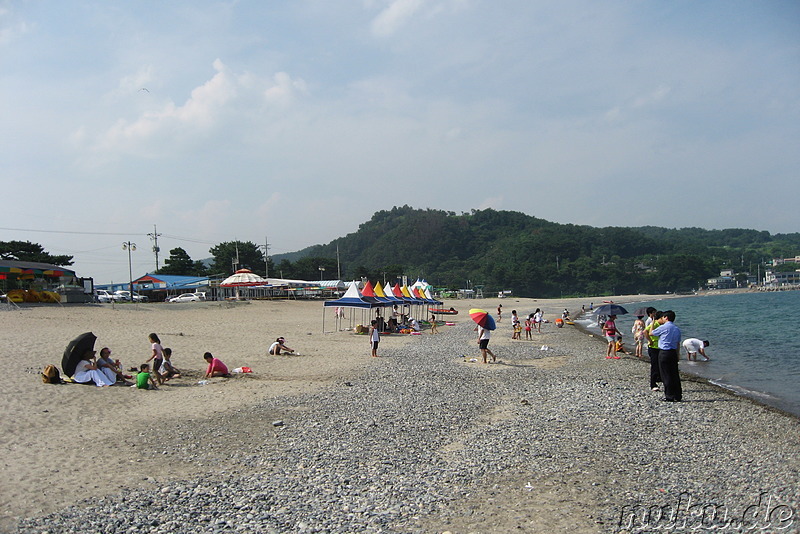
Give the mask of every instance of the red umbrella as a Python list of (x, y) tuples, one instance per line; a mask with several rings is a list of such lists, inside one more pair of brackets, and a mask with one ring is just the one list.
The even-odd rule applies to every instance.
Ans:
[(480, 309), (472, 309), (468, 312), (473, 321), (479, 325), (489, 330), (495, 330), (496, 326), (495, 322), (493, 318), (487, 311)]

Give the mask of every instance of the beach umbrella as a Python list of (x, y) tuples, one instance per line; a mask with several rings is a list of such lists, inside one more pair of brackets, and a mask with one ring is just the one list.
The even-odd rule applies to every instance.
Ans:
[(611, 315), (621, 315), (628, 314), (628, 311), (623, 307), (617, 304), (605, 304), (598, 307), (593, 310), (593, 314), (610, 316)]
[(492, 316), (487, 311), (480, 309), (472, 309), (468, 312), (473, 321), (479, 325), (489, 330), (495, 330), (496, 326), (495, 322)]
[(62, 359), (62, 370), (64, 374), (70, 377), (74, 374), (77, 365), (87, 352), (94, 350), (94, 344), (96, 340), (96, 336), (91, 332), (87, 332), (80, 335), (70, 342), (64, 352)]
[(641, 316), (643, 317), (648, 315), (647, 312), (647, 307), (641, 307), (636, 310), (633, 314), (635, 316)]

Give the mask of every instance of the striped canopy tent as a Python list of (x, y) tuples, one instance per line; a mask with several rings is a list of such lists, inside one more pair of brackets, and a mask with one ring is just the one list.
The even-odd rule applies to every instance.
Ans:
[[(250, 297), (251, 289), (259, 287), (262, 288), (268, 286), (268, 281), (264, 278), (254, 273), (248, 269), (238, 269), (235, 273), (224, 280), (219, 285), (220, 288), (230, 288), (233, 298), (237, 299)], [(227, 293), (227, 290), (223, 290), (223, 293)]]
[(434, 298), (431, 292), (430, 286), (424, 289), (425, 298), (429, 300), (433, 304), (437, 305), (441, 305), (444, 304), (443, 301), (437, 300), (439, 299)]
[(388, 285), (385, 291), (378, 280), (375, 285), (374, 292), (378, 297), (387, 299), (389, 303), (393, 305), (403, 303), (402, 299), (397, 298), (391, 291)]
[(363, 325), (369, 316), (369, 310), (382, 307), (385, 305), (363, 295), (358, 287), (358, 283), (354, 281), (349, 286), (344, 295), (339, 299), (323, 301), (323, 332), (325, 332), (325, 309), (331, 307), (337, 308), (336, 319), (336, 329), (339, 330), (344, 316), (344, 308), (351, 309), (350, 318), (350, 325), (352, 328), (355, 319), (352, 309), (358, 309), (362, 310), (361, 317), (361, 321)]
[(379, 297), (376, 293), (370, 281), (367, 281), (361, 291), (363, 298), (374, 301), (377, 304), (383, 307), (390, 306), (393, 304), (388, 298), (384, 297)]
[(248, 269), (239, 269), (232, 275), (221, 282), (219, 287), (235, 287), (262, 286), (267, 284), (267, 280)]

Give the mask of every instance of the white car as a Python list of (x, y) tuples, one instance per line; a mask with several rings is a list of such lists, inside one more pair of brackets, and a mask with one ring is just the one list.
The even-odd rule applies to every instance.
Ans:
[[(120, 290), (115, 292), (114, 300), (127, 301), (131, 301), (130, 292), (126, 290)], [(133, 294), (133, 302), (148, 302), (150, 299), (135, 292)]]
[(115, 301), (114, 296), (106, 290), (97, 289), (95, 292), (95, 297), (97, 302), (104, 303), (110, 303)]
[(191, 293), (185, 293), (187, 294), (182, 294), (178, 296), (168, 299), (168, 302), (194, 302), (202, 300), (197, 294)]

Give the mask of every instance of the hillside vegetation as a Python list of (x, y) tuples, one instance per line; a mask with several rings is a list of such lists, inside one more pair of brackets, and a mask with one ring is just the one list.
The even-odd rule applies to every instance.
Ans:
[(511, 289), (517, 296), (536, 297), (677, 292), (696, 289), (724, 268), (733, 268), (738, 272), (764, 270), (764, 263), (774, 257), (792, 257), (800, 253), (800, 233), (780, 234), (744, 229), (708, 230), (697, 228), (671, 229), (655, 227), (628, 228), (614, 227), (599, 228), (551, 222), (517, 212), (486, 209), (459, 214), (436, 210), (421, 210), (405, 206), (377, 212), (355, 232), (324, 245), (317, 245), (292, 254), (293, 264), (286, 256), (276, 267), (298, 277), (318, 264), (334, 273), (337, 246), (344, 279), (365, 276), (373, 280), (392, 280), (401, 275), (424, 278), (437, 287), (458, 288), (483, 284), (485, 293)]

